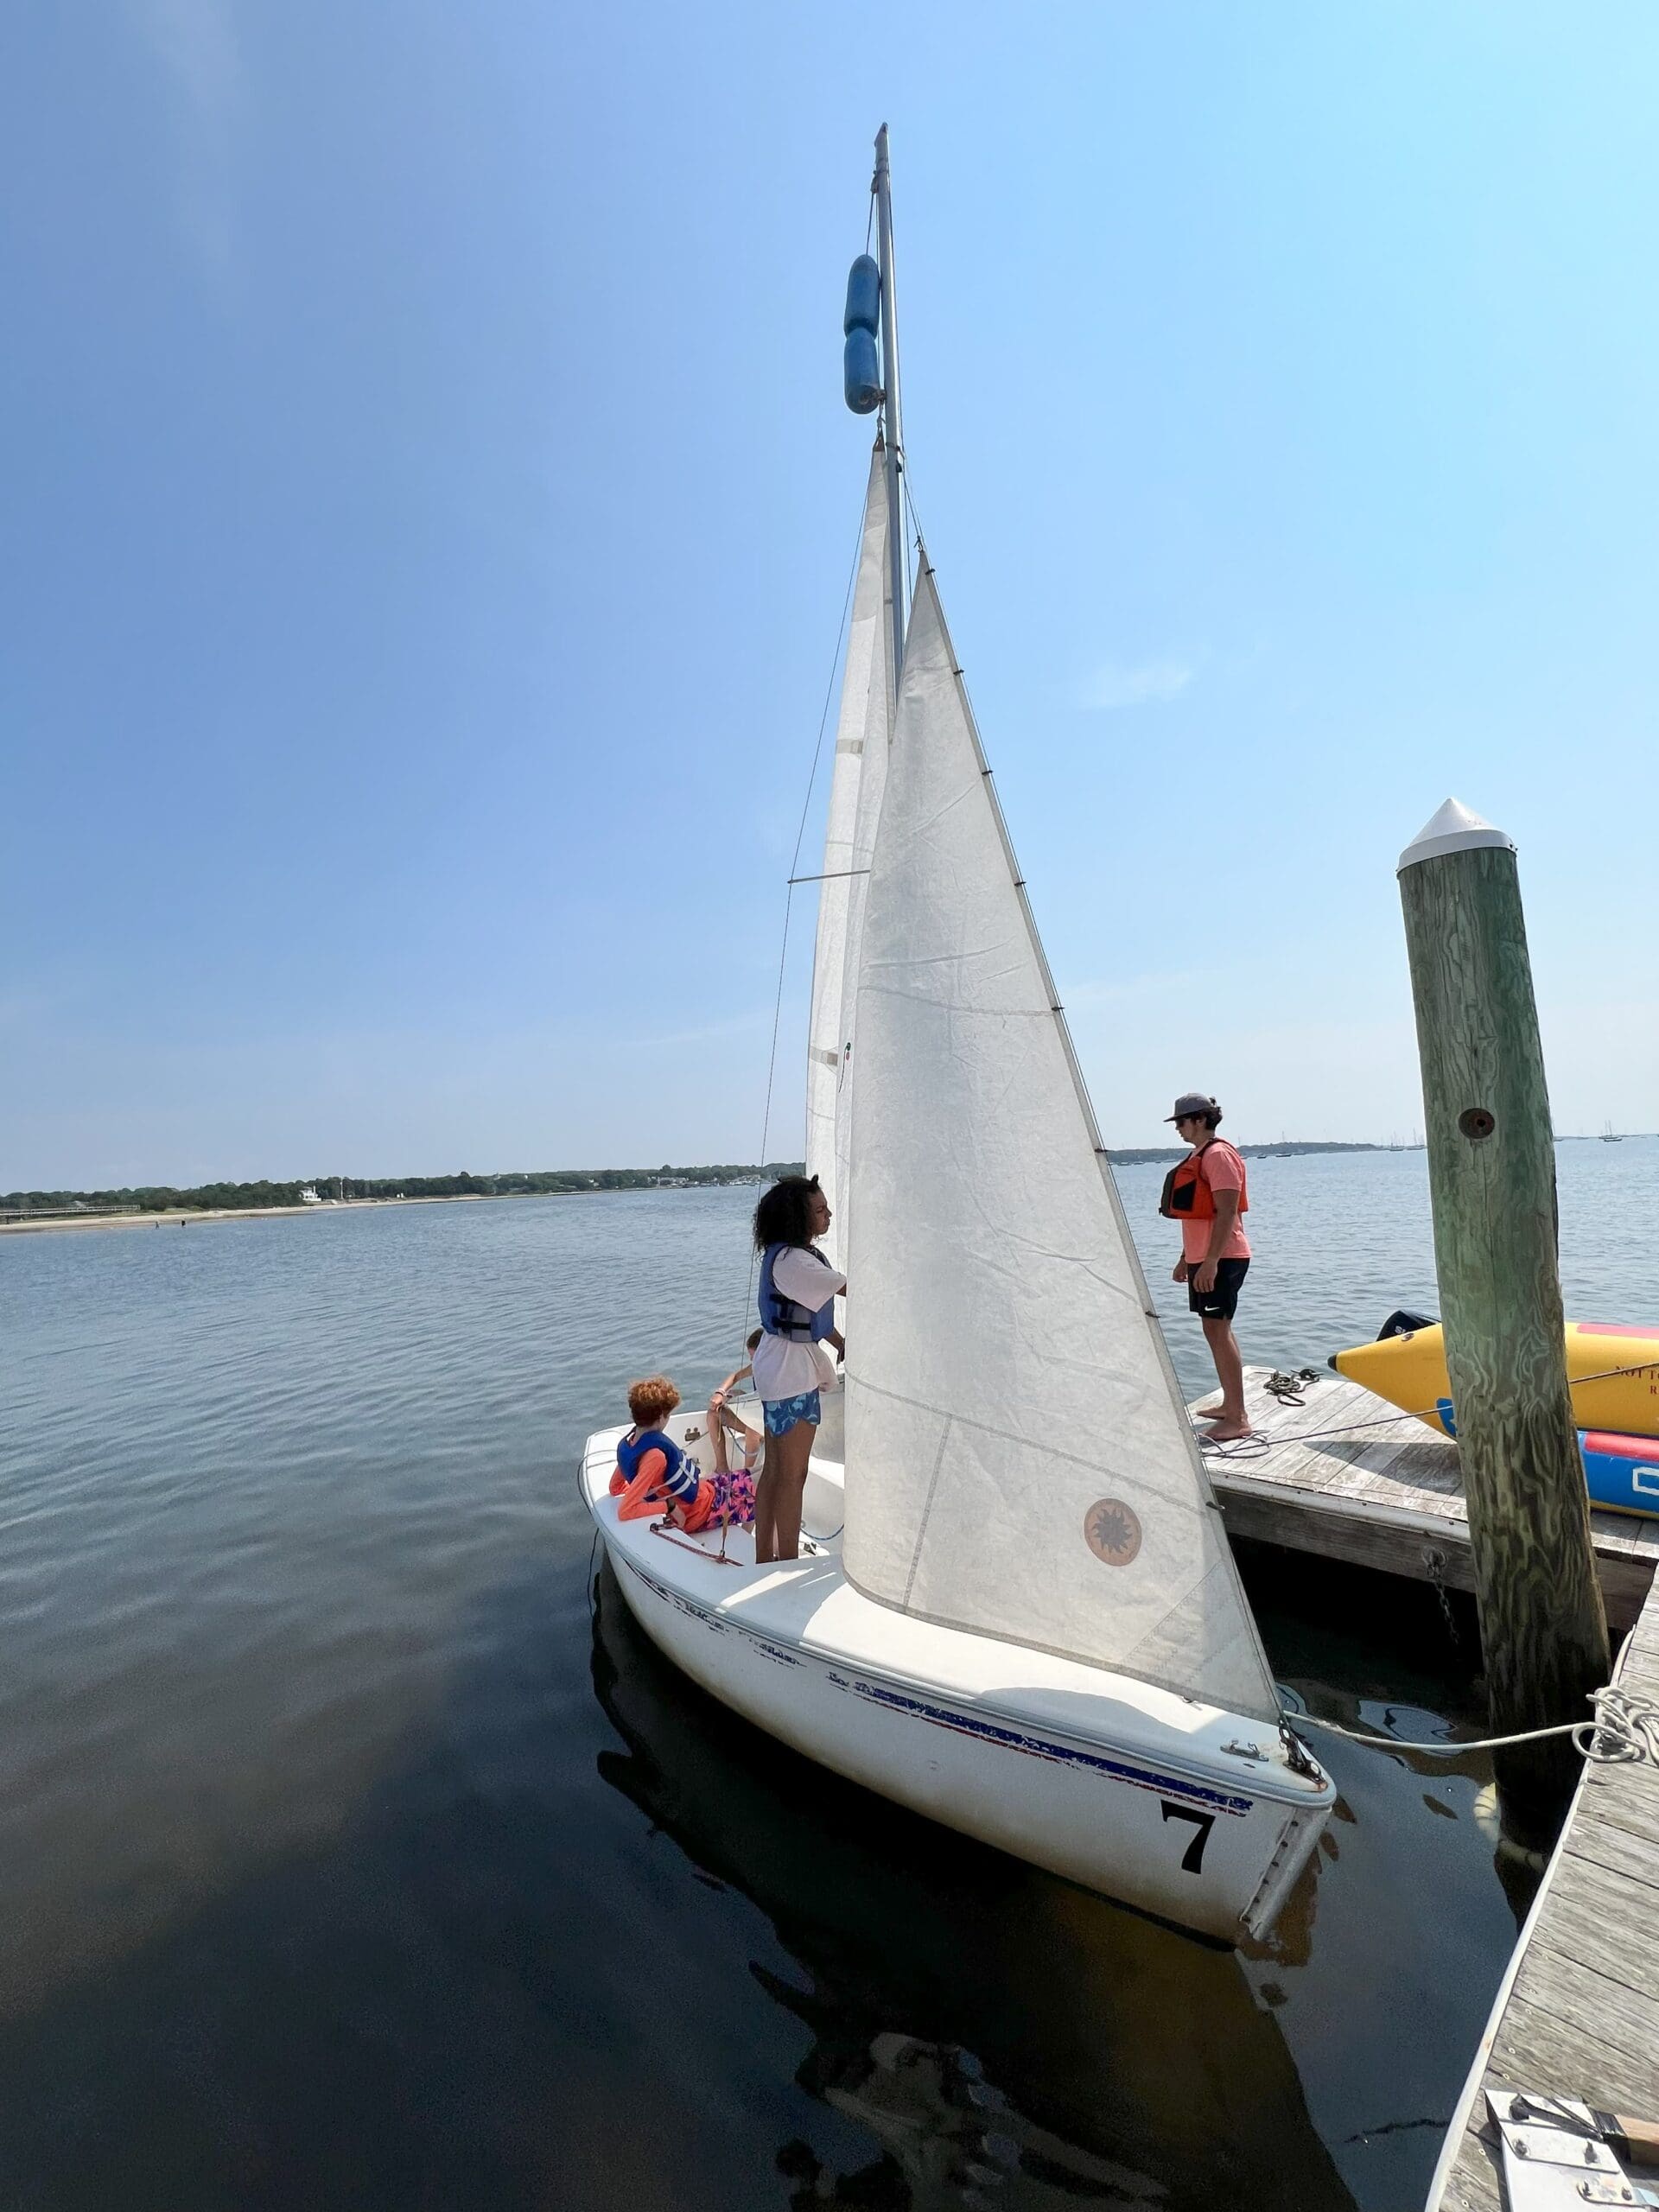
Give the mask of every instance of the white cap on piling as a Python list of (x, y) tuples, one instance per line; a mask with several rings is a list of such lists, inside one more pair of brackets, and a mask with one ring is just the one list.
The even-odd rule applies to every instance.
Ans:
[(1449, 798), (1400, 855), (1396, 872), (1433, 857), (1487, 846), (1515, 851), (1514, 842), (1504, 832), (1486, 822), (1453, 798)]

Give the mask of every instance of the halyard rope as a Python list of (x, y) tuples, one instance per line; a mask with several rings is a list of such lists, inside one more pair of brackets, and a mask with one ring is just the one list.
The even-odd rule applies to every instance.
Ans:
[[(849, 610), (861, 558), (864, 531), (863, 509), (861, 505), (859, 529), (846, 590), (791, 864), (782, 931), (765, 1100), (760, 1166), (764, 1172), (770, 1138), (770, 1120), (785, 984), (794, 885), (837, 672), (840, 666)], [(747, 1319), (753, 1304), (756, 1255), (752, 1254), (740, 1327)]]

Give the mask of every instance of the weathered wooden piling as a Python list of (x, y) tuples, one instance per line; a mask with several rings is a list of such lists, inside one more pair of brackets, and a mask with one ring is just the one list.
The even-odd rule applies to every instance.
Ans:
[[(1501, 1734), (1589, 1719), (1588, 1693), (1609, 1681), (1609, 1642), (1592, 1548), (1586, 1482), (1567, 1384), (1558, 1261), (1554, 1142), (1514, 847), (1504, 834), (1450, 799), (1402, 855), (1399, 869), (1421, 1059), (1437, 1269), (1456, 1429), (1465, 1480), (1491, 1725)], [(1580, 1766), (1567, 1738), (1501, 1753), (1497, 1764), (1507, 1829), (1529, 1844), (1550, 1839)]]

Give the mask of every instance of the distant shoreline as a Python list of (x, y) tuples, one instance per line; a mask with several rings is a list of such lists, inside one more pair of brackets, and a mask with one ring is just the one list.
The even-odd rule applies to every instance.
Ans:
[[(309, 1203), (276, 1203), (241, 1205), (176, 1205), (77, 1213), (66, 1209), (84, 1194), (62, 1192), (63, 1209), (31, 1217), (0, 1220), (0, 1235), (183, 1225), (251, 1219), (281, 1219), (384, 1206), (469, 1203), (525, 1197), (584, 1197), (620, 1189), (703, 1189), (742, 1187), (779, 1173), (800, 1171), (800, 1163), (776, 1163), (758, 1170), (600, 1171), (606, 1175), (627, 1175), (627, 1182), (576, 1181), (575, 1171), (557, 1171), (572, 1178), (558, 1188), (372, 1193)], [(1303, 1143), (1281, 1140), (1278, 1143), (1240, 1146), (1246, 1156), (1369, 1152), (1402, 1148), (1336, 1141)], [(1130, 1166), (1179, 1159), (1186, 1148), (1177, 1147), (1113, 1150), (1108, 1155), (1114, 1164)]]
[[(306, 1204), (169, 1208), (77, 1214), (67, 1211), (0, 1221), (0, 1235), (167, 1226), (240, 1220), (296, 1217), (385, 1206), (442, 1205), (524, 1198), (576, 1198), (613, 1193), (619, 1190), (741, 1188), (766, 1176), (801, 1170), (798, 1163), (780, 1163), (763, 1170), (716, 1171), (704, 1177), (695, 1168), (652, 1176), (648, 1171), (601, 1171), (639, 1177), (628, 1182), (574, 1181), (558, 1188), (488, 1190), (362, 1196)], [(1306, 1156), (1421, 1153), (1427, 1149), (1421, 1141), (1408, 1144), (1281, 1140), (1264, 1143), (1241, 1142), (1237, 1148), (1246, 1158), (1299, 1158)], [(1108, 1159), (1113, 1166), (1133, 1166), (1179, 1160), (1187, 1148), (1177, 1146), (1149, 1147), (1108, 1147)], [(1599, 1141), (1592, 1135), (1562, 1135), (1556, 1143)]]
[(194, 1186), (160, 1185), (84, 1189), (32, 1190), (0, 1193), (0, 1229), (190, 1222), (238, 1217), (269, 1217), (325, 1211), (336, 1205), (433, 1202), (450, 1199), (584, 1195), (601, 1191), (764, 1185), (782, 1175), (803, 1172), (800, 1161), (708, 1164), (683, 1169), (601, 1168), (589, 1170), (508, 1171), (479, 1177), (465, 1171), (444, 1176), (366, 1177), (331, 1173), (277, 1181), (217, 1182)]
[[(1426, 1149), (1421, 1141), (1408, 1146), (1343, 1141), (1296, 1141), (1282, 1140), (1268, 1142), (1238, 1142), (1235, 1148), (1245, 1158), (1291, 1158), (1313, 1155), (1400, 1153)], [(1190, 1147), (1178, 1145), (1155, 1147), (1108, 1147), (1108, 1158), (1113, 1164), (1138, 1165), (1183, 1159)]]
[(712, 1180), (707, 1183), (646, 1184), (537, 1192), (479, 1192), (322, 1200), (315, 1204), (204, 1208), (55, 1214), (32, 1218), (0, 1220), (0, 1235), (130, 1229), (254, 1220), (325, 1217), (340, 1211), (454, 1204), (486, 1204), (518, 1199), (563, 1199), (634, 1192), (652, 1189), (708, 1189), (746, 1187), (734, 1182)]
[(66, 1214), (0, 1222), (0, 1234), (40, 1234), (55, 1230), (121, 1230), (153, 1226), (327, 1215), (336, 1211), (398, 1206), (476, 1202), (482, 1194), (465, 1193), (452, 1196), (335, 1200), (310, 1205), (239, 1208), (191, 1209), (78, 1215)]

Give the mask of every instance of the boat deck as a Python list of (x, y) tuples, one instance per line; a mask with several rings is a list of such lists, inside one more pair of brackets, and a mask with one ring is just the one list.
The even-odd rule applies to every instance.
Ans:
[[(1649, 1763), (1588, 1767), (1479, 2049), (1427, 2212), (1498, 2212), (1504, 2201), (1495, 2135), (1483, 2094), (1487, 2086), (1564, 2096), (1643, 2118), (1659, 2112), (1659, 1771)], [(1659, 1591), (1643, 1609), (1624, 1649), (1618, 1681), (1629, 1691), (1659, 1700)]]
[[(1114, 1745), (1169, 1760), (1185, 1755), (1222, 1761), (1220, 1770), (1262, 1801), (1324, 1800), (1330, 1785), (1295, 1770), (1269, 1737), (1266, 1754), (1237, 1740), (1243, 1732), (1238, 1714), (1134, 1675), (1111, 1673), (1088, 1661), (938, 1623), (872, 1601), (847, 1580), (839, 1557), (845, 1494), (842, 1468), (815, 1459), (806, 1490), (801, 1558), (757, 1566), (751, 1530), (732, 1530), (724, 1543), (713, 1529), (694, 1536), (644, 1518), (618, 1522), (607, 1492), (620, 1427), (598, 1433), (587, 1440), (578, 1485), (610, 1551), (671, 1605), (686, 1601), (721, 1630), (744, 1631), (784, 1654), (798, 1652), (972, 1706), (976, 1712), (1109, 1738)], [(665, 1426), (677, 1440), (702, 1449), (706, 1415), (683, 1409)]]
[[(1456, 1446), (1352, 1382), (1327, 1371), (1306, 1387), (1301, 1405), (1284, 1404), (1267, 1391), (1268, 1369), (1246, 1371), (1246, 1408), (1261, 1444), (1205, 1452), (1230, 1533), (1463, 1590), (1474, 1587), (1467, 1517)], [(1592, 1510), (1591, 1527), (1610, 1626), (1617, 1636), (1636, 1624), (1659, 1566), (1659, 1518)]]

